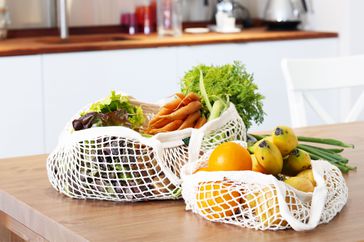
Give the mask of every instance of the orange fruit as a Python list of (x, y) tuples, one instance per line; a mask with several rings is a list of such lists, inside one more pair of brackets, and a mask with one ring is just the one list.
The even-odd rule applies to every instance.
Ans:
[(197, 204), (202, 214), (204, 214), (207, 218), (212, 220), (216, 219), (220, 219), (230, 217), (238, 210), (241, 202), (241, 194), (237, 191), (230, 191), (233, 184), (232, 182), (208, 182), (200, 183), (199, 190), (196, 196), (197, 200)]
[(201, 171), (209, 171), (208, 167), (203, 167), (198, 169), (194, 172), (192, 173), (194, 174)]
[(232, 142), (228, 142), (221, 144), (215, 148), (215, 149), (211, 154), (208, 161), (208, 167), (210, 171), (231, 171), (248, 170), (252, 170), (252, 162), (251, 157), (247, 149), (236, 143)]

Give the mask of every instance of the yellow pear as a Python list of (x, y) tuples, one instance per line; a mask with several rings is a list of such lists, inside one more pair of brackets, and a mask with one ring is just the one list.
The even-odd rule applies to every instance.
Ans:
[(258, 162), (255, 156), (256, 155), (251, 155), (252, 163), (252, 171), (263, 173), (266, 173), (264, 169)]
[(267, 140), (261, 140), (255, 145), (254, 150), (254, 154), (260, 166), (264, 169), (265, 173), (270, 174), (276, 175), (280, 173), (282, 171), (283, 163), (283, 159), (281, 154), (278, 148), (271, 142)]
[(272, 134), (273, 143), (277, 146), (281, 153), (284, 158), (287, 155), (296, 148), (298, 144), (298, 140), (297, 137), (291, 128), (286, 126), (277, 126), (274, 130)]
[(301, 177), (306, 178), (310, 180), (314, 187), (317, 185), (313, 175), (313, 173), (312, 169), (306, 169), (308, 170), (301, 171), (297, 176), (297, 177)]
[(255, 213), (255, 214), (259, 219), (265, 226), (270, 227), (273, 225), (280, 225), (284, 226), (288, 224), (282, 217), (280, 213), (279, 205), (277, 197), (277, 193), (276, 189), (272, 186), (266, 186), (259, 192), (258, 192), (253, 195), (247, 196), (247, 200), (250, 207)]
[(312, 192), (314, 191), (314, 187), (312, 183), (309, 179), (301, 177), (291, 177), (287, 179), (284, 182), (289, 185), (293, 187), (298, 190), (302, 191), (303, 192)]
[(310, 168), (311, 164), (311, 160), (310, 155), (306, 152), (302, 150), (298, 149), (294, 149), (289, 155), (288, 158), (284, 160), (283, 168), (282, 173), (287, 175), (294, 176), (298, 174), (300, 172), (309, 168)]

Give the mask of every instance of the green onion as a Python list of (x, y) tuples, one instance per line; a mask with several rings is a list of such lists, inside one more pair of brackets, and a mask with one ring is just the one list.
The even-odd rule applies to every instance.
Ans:
[(311, 153), (309, 153), (309, 154), (311, 158), (311, 159), (315, 160), (319, 160), (322, 159), (318, 156)]
[(331, 145), (336, 146), (347, 148), (354, 148), (354, 145), (351, 144), (347, 144), (341, 141), (334, 139), (316, 138), (310, 137), (298, 136), (298, 140), (302, 142), (318, 143), (323, 144)]
[(318, 147), (306, 144), (303, 144), (308, 147), (317, 149), (331, 153), (338, 154), (343, 152), (345, 150), (343, 149), (338, 149), (326, 148)]
[(319, 149), (316, 147), (306, 145), (302, 144), (300, 144), (300, 147), (303, 147), (308, 148), (312, 150), (316, 150), (316, 151), (329, 156), (336, 160), (340, 160), (339, 161), (344, 163), (348, 163), (348, 159), (341, 156), (337, 154), (329, 152), (325, 150)]
[(355, 170), (357, 168), (349, 166), (342, 161), (337, 159), (336, 158), (333, 154), (329, 154), (314, 148), (311, 148), (304, 145), (298, 145), (298, 148), (304, 150), (310, 154), (311, 158), (313, 158), (313, 156), (316, 160), (318, 158), (323, 159), (328, 161), (339, 168), (342, 172), (346, 173), (351, 170)]
[(300, 145), (298, 145), (298, 148), (303, 150), (311, 154), (313, 154), (319, 157), (334, 163), (340, 163), (340, 161), (338, 161), (334, 158), (327, 154), (321, 152), (321, 151), (307, 147)]

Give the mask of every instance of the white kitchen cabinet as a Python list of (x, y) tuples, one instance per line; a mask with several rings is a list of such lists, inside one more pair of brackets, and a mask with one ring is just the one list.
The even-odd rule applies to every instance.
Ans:
[(1, 82), (0, 95), (1, 110), (0, 129), (0, 157), (20, 156), (25, 155), (40, 154), (45, 152), (44, 137), (44, 118), (42, 110), (43, 100), (42, 89), (41, 56), (23, 56), (21, 57), (0, 57), (0, 78)]
[[(284, 58), (306, 58), (329, 57), (338, 56), (338, 41), (335, 37), (330, 39), (295, 40), (285, 41), (257, 42), (233, 44), (222, 44), (201, 46), (185, 47), (179, 47), (177, 51), (178, 53), (178, 77), (183, 77), (184, 73), (196, 64), (212, 64), (216, 65), (230, 63), (235, 60), (239, 60), (246, 65), (249, 72), (253, 73), (260, 92), (266, 97), (264, 101), (264, 109), (267, 115), (263, 124), (259, 126), (259, 130), (267, 130), (271, 129), (278, 124), (290, 124), (288, 101), (285, 82), (281, 70), (281, 60)], [(257, 129), (256, 124), (251, 130)]]
[(45, 101), (45, 128), (46, 148), (47, 152), (51, 151), (55, 146), (57, 142), (57, 138), (66, 122), (81, 108), (88, 103), (93, 102), (109, 94), (110, 90), (119, 90), (142, 100), (151, 102), (169, 96), (178, 89), (176, 54), (176, 49), (172, 47), (170, 48), (138, 49), (132, 50), (108, 51), (102, 51), (75, 53), (57, 54), (44, 55), (43, 60), (44, 95)]

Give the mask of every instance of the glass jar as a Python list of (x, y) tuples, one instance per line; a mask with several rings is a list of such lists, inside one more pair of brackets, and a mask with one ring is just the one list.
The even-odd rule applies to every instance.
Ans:
[(157, 24), (158, 34), (161, 36), (169, 35), (170, 36), (178, 36), (182, 34), (182, 19), (183, 13), (182, 4), (182, 0), (157, 0)]

